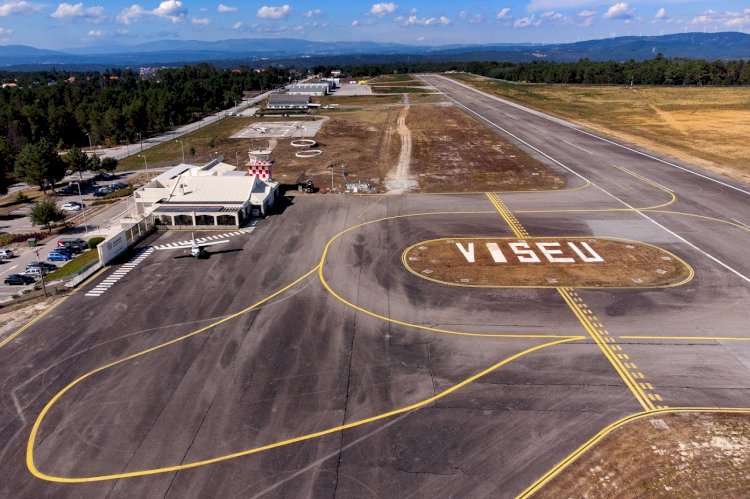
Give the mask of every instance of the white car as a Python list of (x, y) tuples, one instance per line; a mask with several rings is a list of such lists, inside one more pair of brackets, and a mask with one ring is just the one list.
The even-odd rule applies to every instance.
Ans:
[(75, 202), (67, 202), (60, 207), (64, 211), (72, 212), (79, 211), (83, 208), (82, 207), (81, 203)]
[(8, 259), (13, 258), (14, 255), (11, 249), (0, 249), (0, 259)]

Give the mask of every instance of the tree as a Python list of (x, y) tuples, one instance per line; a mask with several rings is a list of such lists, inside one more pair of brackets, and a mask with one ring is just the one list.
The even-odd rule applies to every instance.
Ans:
[(70, 149), (65, 158), (69, 170), (79, 173), (79, 176), (82, 180), (82, 173), (89, 169), (89, 159), (85, 152), (74, 145)]
[(94, 171), (99, 171), (102, 167), (102, 163), (98, 155), (94, 154), (92, 154), (87, 160), (87, 169)]
[(14, 155), (12, 148), (8, 142), (4, 139), (0, 138), (0, 195), (7, 194), (8, 182), (7, 176), (13, 164), (12, 162)]
[(51, 233), (52, 224), (65, 219), (65, 215), (63, 211), (57, 208), (56, 203), (49, 198), (33, 204), (30, 214), (30, 218), (33, 225), (40, 225), (45, 227)]
[(101, 168), (108, 172), (112, 172), (117, 168), (118, 164), (118, 163), (117, 159), (110, 157), (104, 157), (101, 161)]
[(44, 192), (48, 183), (54, 189), (55, 183), (64, 177), (66, 169), (66, 164), (60, 157), (54, 145), (45, 139), (41, 139), (39, 142), (27, 144), (21, 152), (17, 156), (14, 169), (15, 175), (18, 180), (25, 182), (30, 185), (38, 185)]

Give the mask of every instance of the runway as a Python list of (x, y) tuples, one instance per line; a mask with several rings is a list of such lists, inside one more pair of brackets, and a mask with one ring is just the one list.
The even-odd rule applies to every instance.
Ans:
[[(659, 157), (654, 159), (436, 77), (423, 77), (459, 105), (569, 178), (567, 191), (558, 192), (372, 196), (300, 196), (281, 214), (264, 219), (252, 233), (237, 235), (203, 261), (155, 250), (124, 274), (118, 265), (104, 271), (45, 316), (0, 347), (0, 462), (4, 471), (0, 495), (11, 497), (204, 497), (347, 497), (518, 496), (602, 429), (628, 415), (683, 406), (750, 408), (750, 268), (745, 256), (750, 237), (747, 187)], [(403, 251), (424, 241), (449, 238), (613, 237), (654, 245), (684, 260), (695, 271), (691, 279), (672, 287), (615, 289), (577, 288), (471, 288), (441, 284), (414, 275), (402, 264)], [(168, 246), (185, 239), (184, 234), (165, 233), (144, 242), (144, 246)], [(85, 294), (115, 274), (121, 276), (98, 297)]]

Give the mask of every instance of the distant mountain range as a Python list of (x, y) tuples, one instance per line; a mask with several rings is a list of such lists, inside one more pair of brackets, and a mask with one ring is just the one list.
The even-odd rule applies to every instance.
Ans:
[(750, 59), (750, 35), (736, 32), (690, 33), (653, 36), (609, 38), (562, 44), (485, 44), (425, 46), (370, 42), (319, 42), (296, 39), (231, 39), (212, 42), (188, 40), (162, 40), (130, 46), (96, 46), (55, 51), (20, 45), (0, 46), (0, 68), (11, 69), (71, 68), (75, 69), (172, 65), (209, 61), (223, 65), (242, 64), (253, 66), (266, 65), (274, 61), (304, 66), (351, 59), (352, 63), (375, 62), (392, 62), (400, 60), (453, 61), (492, 60), (516, 62), (539, 60), (562, 61), (576, 61), (582, 58), (621, 61), (630, 59), (641, 60), (652, 58), (659, 52), (667, 57), (678, 57), (708, 59)]

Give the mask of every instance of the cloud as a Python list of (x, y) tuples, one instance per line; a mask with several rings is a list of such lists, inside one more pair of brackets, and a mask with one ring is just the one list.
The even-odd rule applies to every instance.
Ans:
[(705, 11), (700, 15), (693, 18), (690, 22), (690, 24), (697, 25), (722, 25), (731, 28), (736, 28), (750, 25), (750, 7), (741, 12), (726, 11), (722, 13), (717, 12), (710, 9)]
[(107, 32), (102, 30), (89, 30), (87, 34), (88, 37), (100, 37), (104, 36), (108, 33)]
[(398, 7), (398, 5), (392, 2), (388, 3), (379, 3), (371, 5), (370, 13), (375, 16), (382, 17), (386, 15), (394, 12)]
[(358, 20), (354, 20), (351, 22), (351, 26), (353, 27), (357, 27), (360, 24)]
[(654, 19), (658, 19), (657, 20), (666, 18), (666, 13), (665, 8), (661, 7), (663, 8), (659, 8), (656, 14), (655, 13)]
[(257, 17), (267, 19), (282, 19), (287, 17), (291, 14), (292, 8), (287, 4), (280, 6), (263, 6), (258, 9), (257, 13)]
[(235, 6), (229, 6), (222, 3), (220, 3), (217, 7), (217, 11), (220, 13), (231, 13), (238, 12), (239, 8)]
[(310, 10), (309, 10), (304, 13), (303, 16), (309, 18), (322, 15), (322, 10), (318, 8)]
[(244, 27), (244, 23), (242, 22), (236, 22), (232, 27), (232, 29), (236, 30), (240, 30)]
[(446, 26), (451, 24), (451, 20), (445, 16), (420, 18), (414, 15), (407, 17), (399, 16), (393, 20), (404, 27), (417, 26)]
[(533, 15), (525, 17), (516, 19), (513, 24), (514, 28), (524, 28), (534, 26), (539, 26), (542, 20), (541, 18), (537, 18)]
[(510, 18), (510, 13), (511, 9), (509, 7), (505, 7), (496, 12), (496, 19), (501, 20), (511, 19)]
[(621, 2), (615, 4), (611, 6), (603, 16), (604, 18), (609, 19), (632, 19), (635, 13), (634, 9), (629, 9), (627, 2)]
[(211, 23), (211, 19), (209, 18), (201, 18), (191, 17), (191, 23), (195, 25), (207, 25)]
[(142, 17), (149, 16), (161, 17), (169, 19), (174, 23), (179, 22), (187, 17), (188, 12), (180, 0), (165, 0), (160, 3), (158, 7), (152, 10), (148, 10), (135, 3), (127, 8), (123, 9), (117, 17), (117, 22), (126, 25)]
[(11, 35), (13, 32), (13, 30), (8, 28), (0, 27), (0, 36)]
[(160, 3), (159, 7), (151, 11), (154, 16), (169, 18), (173, 23), (177, 23), (181, 19), (186, 17), (188, 12), (187, 11), (180, 0), (165, 0)]
[(463, 10), (459, 12), (458, 17), (461, 19), (466, 19), (469, 15), (470, 14), (466, 11)]
[(580, 21), (579, 26), (592, 26), (597, 16), (597, 12), (592, 10), (585, 10), (578, 12), (577, 17), (581, 18), (581, 23)]
[(96, 23), (105, 21), (105, 11), (104, 7), (98, 6), (88, 7), (84, 7), (83, 3), (72, 4), (64, 3), (60, 3), (55, 12), (51, 14), (51, 17), (61, 19), (84, 19)]
[(13, 1), (11, 2), (7, 2), (0, 5), (0, 17), (19, 14), (23, 14), (40, 11), (43, 7), (24, 1)]
[(472, 16), (470, 20), (469, 18), (469, 23), (474, 25), (478, 24), (482, 24), (485, 20), (484, 16), (480, 14), (479, 14)]

